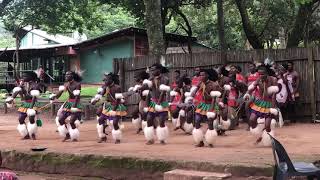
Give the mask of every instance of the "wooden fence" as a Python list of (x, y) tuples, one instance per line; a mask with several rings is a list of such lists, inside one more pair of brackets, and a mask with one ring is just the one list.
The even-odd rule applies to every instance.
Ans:
[[(160, 61), (165, 63), (170, 69), (169, 76), (171, 80), (173, 76), (172, 72), (177, 69), (182, 70), (186, 70), (190, 76), (193, 72), (194, 67), (209, 68), (213, 68), (228, 63), (239, 65), (242, 69), (243, 74), (248, 72), (247, 63), (255, 61), (262, 62), (267, 58), (278, 63), (288, 62), (289, 61), (294, 63), (294, 68), (300, 75), (300, 84), (299, 91), (301, 96), (297, 105), (299, 112), (295, 113), (300, 116), (311, 116), (315, 119), (316, 113), (320, 111), (320, 92), (319, 94), (320, 86), (320, 73), (316, 73), (320, 70), (320, 47), (315, 47), (313, 48), (298, 48), (275, 50), (262, 50), (240, 51), (227, 51), (225, 52), (217, 51), (201, 53), (195, 53), (191, 55), (187, 54), (171, 54), (163, 56)], [(146, 68), (154, 63), (159, 61), (157, 58), (152, 56), (141, 57), (114, 59), (114, 71), (120, 73), (120, 79), (122, 88), (126, 90), (134, 84), (134, 74), (139, 71), (146, 70)], [(134, 96), (129, 99), (128, 103), (129, 107), (138, 104), (138, 96)]]

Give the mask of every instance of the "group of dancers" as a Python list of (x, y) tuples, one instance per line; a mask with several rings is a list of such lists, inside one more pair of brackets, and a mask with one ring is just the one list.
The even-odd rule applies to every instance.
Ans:
[[(122, 119), (128, 116), (127, 112), (126, 101), (129, 96), (139, 95), (139, 103), (131, 115), (133, 123), (137, 130), (137, 134), (143, 132), (148, 145), (154, 144), (157, 138), (161, 144), (166, 144), (169, 137), (168, 119), (171, 119), (174, 131), (181, 130), (187, 134), (192, 135), (196, 147), (213, 147), (217, 136), (223, 136), (227, 131), (235, 128), (238, 124), (238, 120), (243, 114), (247, 118), (248, 128), (257, 138), (256, 142), (267, 146), (271, 145), (269, 134), (273, 137), (277, 121), (282, 124), (281, 112), (277, 106), (277, 96), (281, 97), (289, 93), (283, 92), (285, 87), (280, 77), (284, 74), (283, 69), (273, 71), (268, 64), (262, 64), (256, 67), (254, 63), (249, 64), (249, 72), (247, 76), (241, 75), (241, 69), (236, 66), (224, 66), (217, 69), (207, 69), (195, 68), (193, 77), (188, 77), (187, 73), (182, 73), (178, 70), (174, 71), (174, 77), (171, 83), (168, 77), (168, 69), (159, 63), (155, 63), (145, 71), (135, 73), (135, 84), (125, 92), (121, 91), (118, 74), (105, 72), (103, 80), (104, 84), (99, 88), (96, 95), (91, 99), (90, 104), (97, 106), (97, 125), (98, 143), (106, 142), (107, 138), (106, 127), (110, 126), (113, 140), (117, 144), (121, 142), (123, 129), (121, 125)], [(81, 96), (81, 74), (74, 71), (68, 71), (65, 76), (66, 83), (60, 86), (58, 92), (50, 95), (50, 101), (57, 99), (65, 92), (70, 96), (58, 111), (56, 119), (57, 130), (63, 141), (78, 141), (80, 136), (79, 129), (82, 111), (80, 100)], [(37, 74), (33, 72), (26, 72), (18, 86), (13, 89), (12, 95), (5, 100), (10, 105), (19, 94), (23, 100), (22, 104), (19, 108), (19, 124), (17, 128), (23, 139), (36, 139), (37, 129), (36, 117), (39, 112), (39, 103), (37, 99), (40, 95), (41, 89), (37, 80)], [(207, 123), (206, 128), (202, 128), (202, 123)], [(242, 114), (240, 109), (245, 109)], [(29, 121), (25, 122), (28, 116)]]

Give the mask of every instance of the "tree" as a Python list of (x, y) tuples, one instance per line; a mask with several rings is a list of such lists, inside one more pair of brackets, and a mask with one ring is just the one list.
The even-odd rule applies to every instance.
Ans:
[(92, 0), (57, 0), (53, 1), (49, 0), (3, 0), (0, 5), (0, 9), (1, 17), (7, 30), (13, 32), (16, 39), (16, 48), (14, 66), (17, 64), (15, 68), (18, 72), (20, 68), (19, 57), (18, 51), (20, 44), (19, 30), (24, 27), (28, 25), (35, 27), (39, 27), (50, 32), (55, 33), (65, 32), (71, 30), (78, 30), (81, 34), (85, 28), (89, 28), (93, 27), (96, 23), (96, 19), (92, 16), (95, 9), (98, 5), (98, 3)]
[(161, 1), (159, 0), (144, 0), (145, 8), (146, 15), (145, 16), (146, 27), (148, 36), (149, 52), (149, 54), (159, 56), (165, 54), (164, 36), (163, 31), (163, 26), (162, 21), (159, 21), (159, 17), (161, 17)]
[(218, 29), (219, 45), (220, 49), (223, 50), (227, 49), (227, 46), (225, 38), (225, 34), (224, 29), (225, 31), (224, 22), (224, 15), (223, 0), (217, 0), (216, 5), (217, 3), (217, 25)]

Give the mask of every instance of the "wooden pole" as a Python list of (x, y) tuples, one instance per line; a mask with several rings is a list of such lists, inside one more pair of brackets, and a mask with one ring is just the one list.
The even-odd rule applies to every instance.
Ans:
[(308, 72), (308, 76), (310, 80), (309, 88), (310, 90), (310, 101), (311, 105), (312, 121), (315, 121), (316, 117), (316, 106), (315, 89), (315, 80), (314, 69), (313, 52), (313, 48), (307, 48), (308, 52), (308, 67), (309, 71)]
[(4, 114), (7, 114), (8, 111), (7, 104), (8, 103), (4, 102)]
[(56, 107), (54, 103), (52, 103), (51, 106), (51, 115), (52, 117), (56, 116), (55, 107)]

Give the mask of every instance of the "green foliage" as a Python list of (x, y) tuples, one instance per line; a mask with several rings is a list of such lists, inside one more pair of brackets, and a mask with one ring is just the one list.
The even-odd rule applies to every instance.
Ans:
[[(97, 89), (100, 87), (98, 86), (94, 87), (83, 87), (81, 90), (81, 97), (84, 98), (92, 97), (97, 93)], [(66, 101), (69, 97), (68, 93), (64, 92), (60, 98), (59, 99), (59, 100), (64, 101)]]
[(98, 16), (95, 16), (95, 8), (99, 5), (96, 1), (92, 0), (26, 0), (13, 0), (9, 5), (5, 7), (2, 18), (4, 22), (6, 29), (14, 32), (18, 29), (23, 27), (29, 25), (40, 28), (52, 33), (59, 33), (77, 30), (82, 33), (84, 29), (91, 29), (95, 26)]
[[(214, 48), (218, 48), (219, 44), (218, 36), (217, 21), (217, 15), (216, 17), (217, 11), (216, 6), (217, 5), (213, 4), (208, 7), (204, 7), (197, 9), (190, 6), (186, 6), (182, 8), (183, 13), (187, 16), (193, 32), (193, 36), (197, 37), (198, 41), (203, 44)], [(225, 35), (227, 44), (230, 49), (236, 49), (243, 48), (245, 42), (245, 38), (243, 34), (240, 17), (234, 5), (232, 4), (227, 4), (225, 10)], [(166, 27), (166, 32), (176, 33), (180, 34), (187, 35), (181, 27), (184, 23), (182, 18), (178, 16), (175, 16)], [(201, 16), (198, 15), (201, 14)]]
[(137, 26), (136, 23), (136, 18), (135, 18), (123, 8), (121, 7), (112, 7), (111, 5), (105, 4), (98, 7), (95, 13), (95, 17), (96, 15), (98, 20), (96, 23), (98, 23), (91, 29), (87, 29), (83, 32), (89, 36), (87, 37), (92, 38), (100, 36), (118, 29), (120, 29), (132, 26)]

